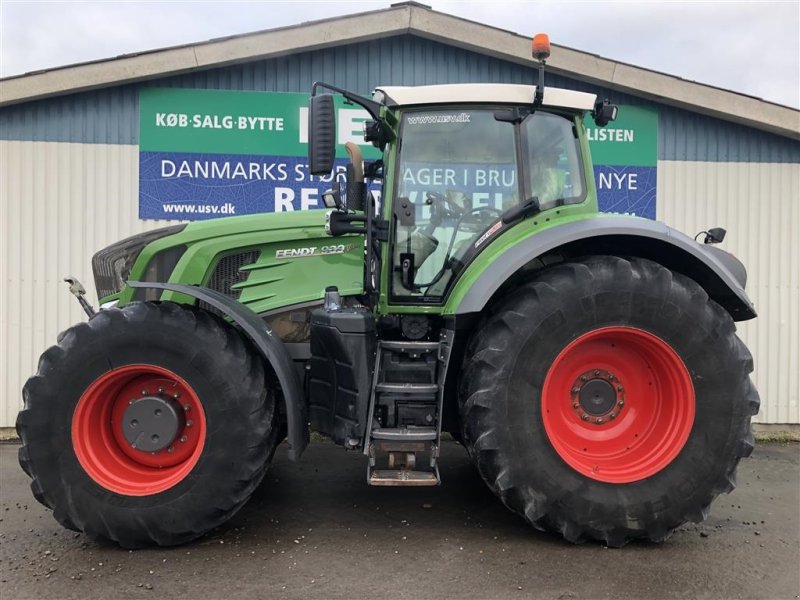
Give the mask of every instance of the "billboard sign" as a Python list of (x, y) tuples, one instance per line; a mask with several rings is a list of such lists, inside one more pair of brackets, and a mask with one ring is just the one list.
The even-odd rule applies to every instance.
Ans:
[(587, 134), (594, 164), (594, 172), (600, 210), (604, 212), (631, 214), (652, 219), (656, 218), (656, 194), (658, 139), (658, 112), (656, 108), (626, 105), (620, 106), (617, 120), (602, 128), (595, 127), (591, 120), (587, 119)]
[(370, 117), (361, 107), (345, 104), (342, 96), (337, 96), (337, 130), (338, 142), (335, 174), (323, 177), (311, 176), (307, 163), (307, 94), (178, 89), (142, 88), (140, 95), (139, 218), (144, 219), (205, 219), (225, 216), (307, 209), (322, 206), (321, 193), (330, 188), (333, 178), (343, 173), (347, 160), (343, 144), (351, 140), (362, 145), (366, 157), (378, 157), (377, 150), (363, 141), (362, 122)]
[[(363, 141), (362, 122), (370, 117), (360, 106), (345, 103), (343, 97), (336, 95), (338, 147), (334, 174), (322, 177), (311, 176), (307, 163), (307, 94), (296, 93), (182, 89), (142, 88), (140, 92), (139, 215), (141, 219), (199, 220), (226, 216), (322, 208), (321, 194), (331, 187), (333, 180), (342, 176), (347, 160), (343, 144), (349, 140), (360, 144), (366, 158), (379, 158), (378, 150)], [(620, 108), (620, 119), (603, 129), (588, 128), (601, 210), (628, 213), (654, 218), (657, 144), (657, 112), (652, 109), (628, 106)], [(488, 185), (486, 192), (498, 192)]]

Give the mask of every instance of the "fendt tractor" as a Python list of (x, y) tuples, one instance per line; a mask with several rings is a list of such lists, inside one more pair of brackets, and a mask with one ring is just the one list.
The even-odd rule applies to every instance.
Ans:
[[(347, 143), (349, 161), (339, 183), (323, 196), (325, 209), (223, 218), (168, 227), (127, 238), (96, 253), (92, 263), (100, 310), (92, 309), (78, 280), (67, 279), (90, 319), (67, 329), (41, 357), (37, 373), (23, 386), (24, 407), (18, 417), (21, 466), (31, 478), (33, 494), (63, 526), (128, 548), (186, 543), (235, 515), (258, 486), (282, 440), (292, 462), (300, 459), (313, 430), (364, 456), (367, 484), (375, 486), (439, 486), (439, 458), (443, 434), (463, 444), (486, 484), (505, 505), (537, 529), (554, 531), (573, 543), (591, 539), (616, 547), (636, 538), (661, 542), (682, 523), (703, 521), (715, 496), (734, 489), (736, 464), (754, 448), (750, 422), (760, 403), (750, 379), (752, 356), (735, 334), (735, 322), (757, 316), (745, 292), (746, 272), (740, 261), (715, 245), (725, 236), (723, 228), (709, 228), (700, 242), (651, 219), (599, 212), (585, 118), (602, 127), (616, 118), (617, 106), (586, 93), (543, 86), (550, 42), (541, 34), (533, 39), (538, 85), (467, 84), (377, 88), (369, 99), (325, 83), (313, 84), (308, 111), (310, 173), (329, 176), (336, 165), (335, 97), (360, 106), (369, 114), (363, 136), (381, 158), (366, 161), (358, 144)], [(474, 192), (475, 175), (499, 179), (491, 194)]]

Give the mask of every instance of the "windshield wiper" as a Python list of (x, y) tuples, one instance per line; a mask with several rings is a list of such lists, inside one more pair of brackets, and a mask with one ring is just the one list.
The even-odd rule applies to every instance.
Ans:
[(503, 224), (509, 224), (521, 219), (529, 217), (541, 211), (538, 196), (533, 196), (524, 202), (510, 208), (503, 213), (501, 217)]

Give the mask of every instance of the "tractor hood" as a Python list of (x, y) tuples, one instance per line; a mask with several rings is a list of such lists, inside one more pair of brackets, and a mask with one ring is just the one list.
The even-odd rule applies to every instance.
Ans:
[[(323, 298), (325, 285), (337, 285), (342, 294), (360, 294), (363, 290), (364, 242), (362, 236), (354, 235), (331, 238), (325, 232), (325, 210), (309, 210), (293, 212), (264, 214), (225, 218), (190, 223), (178, 231), (171, 229), (148, 232), (148, 243), (144, 244), (123, 281), (168, 282), (208, 287), (238, 300), (258, 313), (268, 312), (290, 305), (317, 301)], [(106, 295), (98, 288), (98, 295), (103, 303), (116, 300), (122, 305), (135, 300), (166, 300), (189, 302), (189, 298), (174, 293), (125, 287)], [(130, 246), (138, 236), (125, 241)], [(165, 234), (153, 240), (160, 231)]]

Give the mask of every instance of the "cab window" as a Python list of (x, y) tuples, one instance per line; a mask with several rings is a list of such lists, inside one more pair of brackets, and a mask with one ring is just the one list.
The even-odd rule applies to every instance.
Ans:
[(503, 211), (519, 202), (520, 195), (514, 125), (496, 120), (493, 111), (488, 109), (468, 109), (453, 111), (422, 111), (405, 113), (402, 122), (402, 144), (399, 155), (395, 201), (395, 221), (393, 262), (392, 295), (407, 299), (419, 296), (434, 300), (442, 297), (461, 264), (460, 259), (479, 236), (498, 220)]

